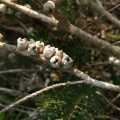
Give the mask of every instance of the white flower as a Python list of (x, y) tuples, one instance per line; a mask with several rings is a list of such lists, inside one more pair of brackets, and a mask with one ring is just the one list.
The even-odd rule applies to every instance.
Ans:
[(71, 68), (73, 64), (73, 60), (66, 54), (64, 52), (62, 60), (62, 67), (65, 69)]
[(34, 28), (33, 27), (29, 27), (26, 31), (28, 35), (29, 33), (29, 35), (33, 34)]
[(115, 65), (120, 65), (120, 60), (116, 59), (114, 62)]
[(62, 62), (60, 57), (56, 55), (52, 57), (51, 56), (50, 62), (51, 66), (55, 68), (59, 68)]
[(5, 4), (0, 4), (0, 12), (4, 14), (7, 12), (7, 8)]
[(17, 48), (22, 51), (26, 50), (28, 46), (28, 42), (26, 38), (21, 39), (23, 38), (18, 38), (17, 41)]
[(61, 59), (63, 56), (63, 50), (58, 50), (58, 48), (55, 48), (55, 55), (59, 56)]
[(55, 48), (50, 46), (51, 45), (47, 45), (46, 47), (45, 45), (45, 48), (43, 52), (45, 58), (50, 58), (54, 55), (55, 51)]
[(36, 46), (36, 44), (30, 44), (28, 48), (28, 53), (31, 55), (37, 55), (38, 54), (38, 50)]
[(50, 0), (46, 2), (45, 3), (43, 6), (43, 11), (48, 14), (50, 14), (54, 12), (55, 8), (55, 4), (51, 1)]
[(112, 57), (112, 56), (108, 58), (109, 62), (113, 63), (115, 61), (115, 57)]
[(28, 44), (30, 44), (28, 45), (35, 44), (35, 40), (31, 38), (29, 42), (28, 40)]
[(37, 42), (35, 43), (37, 48), (39, 52), (39, 53), (43, 52), (44, 48), (44, 43), (39, 41), (35, 41)]

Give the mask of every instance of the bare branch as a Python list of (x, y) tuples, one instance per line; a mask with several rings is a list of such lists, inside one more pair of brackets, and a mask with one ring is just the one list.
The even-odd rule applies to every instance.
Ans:
[[(85, 5), (89, 5), (92, 9), (97, 11), (100, 15), (102, 15), (102, 17), (106, 18), (107, 19), (112, 23), (118, 27), (119, 29), (120, 27), (120, 21), (110, 13), (108, 13), (112, 10), (109, 11), (105, 10), (103, 6), (99, 0), (95, 0), (89, 1), (91, 0), (86, 0), (85, 4), (84, 1), (85, 0), (76, 0), (80, 2), (79, 3), (84, 3)], [(120, 5), (119, 3), (117, 6), (118, 8)], [(82, 4), (78, 4), (80, 5)], [(101, 16), (100, 16), (100, 17), (101, 17)]]
[(11, 2), (7, 0), (0, 0), (0, 2), (1, 2), (12, 8), (17, 10), (25, 14), (30, 16), (31, 17), (35, 18), (43, 22), (48, 23), (51, 25), (56, 26), (57, 26), (58, 22), (55, 18), (48, 17), (45, 15), (32, 10), (32, 9), (27, 8), (21, 5), (19, 5), (15, 3)]
[[(41, 21), (43, 22), (47, 22), (48, 24), (57, 26), (61, 29), (66, 31), (77, 37), (82, 39), (86, 42), (96, 47), (97, 48), (107, 51), (115, 56), (115, 57), (120, 59), (120, 47), (112, 45), (110, 43), (98, 38), (97, 38), (82, 30), (69, 23), (69, 22), (64, 15), (60, 13), (62, 12), (57, 11), (55, 14), (55, 16), (59, 22), (56, 22), (56, 20), (53, 20), (53, 19), (46, 16), (42, 14), (38, 13), (37, 12), (32, 10), (28, 8), (26, 8), (21, 5), (16, 4), (11, 2), (9, 2), (6, 0), (0, 0), (0, 2), (4, 3), (4, 4), (8, 5), (8, 6), (18, 10), (18, 11), (22, 11), (21, 12), (26, 14), (31, 17), (36, 18)], [(107, 46), (105, 47), (102, 46)]]
[(0, 71), (0, 74), (5, 74), (12, 73), (25, 72), (38, 72), (39, 71), (40, 73), (40, 70), (36, 69), (12, 69), (10, 70)]
[[(99, 0), (95, 0), (96, 2), (97, 3), (91, 2), (89, 2), (92, 8), (93, 8), (98, 11), (101, 15), (104, 14), (104, 17), (110, 21), (115, 25), (120, 28), (120, 21), (106, 10), (104, 8)], [(120, 4), (119, 5), (120, 7)]]
[(49, 90), (54, 89), (60, 87), (71, 85), (83, 84), (81, 83), (86, 84), (87, 84), (99, 87), (102, 88), (100, 87), (105, 87), (105, 89), (109, 89), (110, 88), (111, 90), (110, 86), (118, 88), (120, 92), (120, 86), (116, 86), (111, 84), (99, 81), (91, 80), (83, 80), (81, 81), (76, 81), (63, 83), (55, 84), (48, 87), (42, 89), (38, 91), (28, 95), (23, 98), (22, 98), (8, 106), (0, 111), (0, 115), (1, 114), (16, 106), (17, 105), (18, 105), (26, 101), (31, 98), (36, 97), (36, 96), (41, 94)]
[[(40, 94), (49, 90), (53, 89), (64, 86), (72, 84), (70, 82), (68, 83), (62, 83), (53, 85), (40, 90), (29, 95), (28, 95), (25, 97), (19, 100), (8, 106), (0, 111), (0, 115), (1, 114), (5, 112), (19, 104), (26, 101), (27, 100), (36, 96)], [(82, 83), (82, 81), (78, 81), (80, 82), (77, 81), (77, 84), (78, 83)], [(76, 83), (76, 82), (74, 82), (75, 85)]]
[[(84, 73), (76, 68), (70, 68), (68, 69), (58, 68), (65, 72), (69, 73), (76, 76), (76, 77), (81, 78), (84, 80), (86, 80), (85, 84), (91, 84), (97, 87), (99, 87), (103, 89), (106, 89), (120, 92), (120, 86), (107, 83), (101, 81), (101, 82), (97, 80), (92, 78), (88, 75)], [(39, 60), (45, 64), (49, 65), (50, 67), (50, 64), (49, 59), (45, 59), (43, 56), (43, 54), (40, 54), (36, 56), (30, 56), (27, 50), (25, 51), (19, 51), (16, 46), (7, 44), (2, 42), (0, 42), (0, 51), (1, 49), (4, 50), (6, 52), (10, 52), (24, 56), (31, 57), (32, 59)]]

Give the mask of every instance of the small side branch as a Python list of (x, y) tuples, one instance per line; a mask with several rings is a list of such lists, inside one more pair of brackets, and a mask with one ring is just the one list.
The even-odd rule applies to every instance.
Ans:
[(36, 96), (48, 91), (52, 89), (59, 88), (57, 87), (62, 87), (70, 85), (85, 84), (89, 84), (95, 86), (99, 87), (98, 86), (101, 88), (103, 85), (105, 89), (110, 89), (112, 88), (108, 86), (112, 86), (113, 88), (113, 86), (117, 88), (116, 90), (120, 91), (120, 86), (116, 86), (111, 84), (99, 81), (95, 82), (97, 81), (91, 80), (84, 80), (82, 81), (76, 81), (63, 83), (55, 84), (53, 85), (40, 90), (29, 95), (28, 95), (25, 97), (13, 103), (0, 111), (0, 115), (1, 114), (16, 106), (17, 105), (18, 105), (26, 101), (31, 98), (36, 97)]
[[(115, 25), (120, 28), (120, 21), (106, 10), (105, 10), (103, 6), (99, 0), (95, 0), (96, 3), (92, 2), (89, 2), (92, 8), (98, 11), (99, 13), (99, 14), (103, 15), (104, 13), (104, 17), (110, 21)], [(120, 4), (119, 5), (120, 7)]]
[[(80, 3), (85, 3), (83, 4), (90, 6), (93, 10), (97, 10), (95, 11), (97, 12), (102, 16), (108, 20), (112, 23), (117, 27), (120, 28), (120, 20), (115, 17), (113, 17), (115, 16), (110, 13), (111, 9), (110, 11), (105, 10), (105, 9), (102, 4), (99, 0), (90, 0), (92, 1), (88, 0), (85, 0), (87, 2), (83, 2), (84, 0), (76, 0), (79, 1), (79, 4), (77, 5), (82, 5)], [(118, 8), (120, 5), (119, 3), (117, 6)]]
[(120, 108), (116, 106), (106, 98), (103, 94), (98, 91), (96, 93), (104, 98), (106, 102), (110, 105), (115, 109), (119, 111), (120, 111)]

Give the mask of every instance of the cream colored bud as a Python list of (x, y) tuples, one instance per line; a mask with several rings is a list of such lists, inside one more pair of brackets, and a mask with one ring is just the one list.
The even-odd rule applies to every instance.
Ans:
[(4, 39), (4, 36), (0, 33), (0, 41), (1, 43)]
[(50, 77), (53, 78), (55, 78), (57, 75), (57, 73), (53, 72), (54, 73), (50, 73)]
[(109, 62), (113, 63), (115, 61), (115, 57), (112, 57), (112, 56), (108, 58)]
[(73, 64), (73, 60), (66, 54), (64, 52), (62, 60), (62, 67), (65, 69), (71, 68)]
[(15, 12), (10, 8), (8, 8), (7, 13), (8, 14), (13, 14)]
[(27, 5), (24, 5), (24, 7), (31, 9), (31, 6), (29, 4), (25, 4)]
[(76, 0), (77, 5), (80, 5), (80, 1), (78, 0)]
[(58, 48), (55, 48), (55, 55), (59, 56), (61, 59), (63, 56), (63, 50), (58, 50)]
[(10, 53), (8, 54), (8, 58), (11, 62), (15, 62), (16, 60), (16, 55), (14, 53)]
[(0, 4), (0, 12), (4, 14), (7, 12), (7, 8), (5, 4)]
[(55, 48), (50, 46), (51, 45), (47, 45), (46, 47), (45, 45), (45, 48), (43, 52), (45, 58), (50, 58), (54, 55), (55, 51)]
[(50, 0), (46, 2), (43, 6), (43, 11), (48, 14), (52, 14), (54, 12), (55, 8), (55, 4), (51, 1)]
[(20, 19), (22, 15), (22, 13), (20, 12), (16, 12), (15, 15), (18, 19)]
[(28, 53), (31, 55), (37, 55), (38, 54), (38, 50), (36, 46), (36, 44), (30, 44), (28, 48)]
[(52, 57), (51, 56), (50, 62), (51, 66), (55, 68), (59, 68), (61, 65), (62, 61), (60, 57), (56, 55)]
[(120, 65), (120, 60), (116, 59), (114, 62), (115, 65)]
[(18, 38), (17, 41), (17, 48), (22, 51), (26, 50), (28, 46), (28, 42), (26, 38), (21, 39), (23, 38)]
[(30, 39), (30, 41), (28, 41), (28, 43), (29, 45), (34, 44), (35, 44), (35, 40), (34, 39)]
[(35, 43), (37, 48), (40, 54), (41, 53), (42, 53), (44, 49), (44, 43), (39, 41), (35, 41), (37, 42)]
[(29, 33), (29, 35), (33, 34), (34, 28), (33, 27), (29, 27), (26, 31), (28, 35)]
[(50, 82), (50, 78), (46, 78), (45, 82), (44, 87), (48, 87), (48, 86)]

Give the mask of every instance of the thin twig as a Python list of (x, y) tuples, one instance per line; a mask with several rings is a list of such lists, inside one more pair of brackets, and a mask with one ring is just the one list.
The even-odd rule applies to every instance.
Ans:
[[(103, 17), (105, 16), (103, 15), (107, 15), (105, 13), (101, 15), (96, 19), (92, 21), (80, 29), (83, 29), (87, 27), (99, 19)], [(119, 7), (120, 5), (119, 3), (118, 5), (107, 11), (110, 12)]]
[[(65, 69), (61, 68), (59, 68), (60, 70), (71, 74), (75, 76), (84, 80), (87, 80), (86, 84), (92, 84), (97, 87), (99, 87), (103, 89), (106, 89), (120, 92), (120, 86), (111, 84), (109, 83), (107, 83), (100, 81), (97, 80), (92, 78), (88, 75), (84, 73), (76, 68), (72, 67), (74, 68)], [(45, 57), (43, 57), (43, 54), (40, 54), (36, 56), (30, 56), (27, 50), (25, 51), (19, 51), (16, 46), (7, 44), (7, 43), (0, 42), (0, 49), (4, 50), (6, 52), (10, 52), (20, 55), (30, 57), (33, 59), (38, 60), (44, 63), (45, 64), (50, 66), (50, 63), (48, 59), (45, 59)]]
[[(88, 2), (89, 6), (95, 10), (104, 17), (110, 21), (115, 25), (120, 28), (120, 21), (115, 17), (111, 14), (109, 13), (110, 11), (105, 10), (103, 6), (99, 0), (95, 0), (94, 2), (94, 0), (90, 1), (88, 0)], [(119, 3), (116, 7), (119, 7), (120, 5)]]
[[(27, 111), (35, 111), (35, 108), (32, 108), (27, 106), (21, 105), (16, 106), (20, 109), (23, 109)], [(5, 99), (1, 98), (0, 97), (0, 102), (5, 104), (7, 107), (10, 103), (11, 104), (13, 103)]]
[(109, 105), (110, 105), (115, 109), (119, 111), (120, 111), (120, 108), (116, 106), (111, 102), (101, 93), (97, 91), (96, 93), (104, 98), (107, 103), (108, 101)]
[[(18, 108), (11, 108), (14, 110), (24, 113), (28, 114), (28, 111), (23, 110)], [(3, 107), (7, 107), (7, 105), (0, 104), (0, 107), (5, 108)]]
[(0, 74), (5, 74), (12, 73), (16, 73), (23, 72), (21, 73), (26, 72), (37, 72), (41, 70), (35, 69), (12, 69), (10, 70), (0, 71)]
[(120, 92), (116, 97), (112, 99), (112, 102), (115, 102), (119, 97), (120, 99)]
[(114, 120), (120, 120), (115, 118), (114, 118), (110, 116), (102, 115), (100, 116), (94, 116), (93, 118), (99, 119), (103, 119)]
[(0, 24), (0, 26), (7, 30), (14, 31), (12, 32), (17, 32), (23, 34), (25, 34), (25, 30), (20, 27), (14, 27), (3, 25)]
[[(72, 85), (83, 84), (81, 83), (86, 84), (88, 84), (95, 85), (94, 82), (95, 81), (90, 80), (92, 81), (87, 80), (84, 80), (80, 81), (76, 81), (63, 83), (55, 84), (48, 87), (42, 89), (38, 91), (28, 95), (23, 98), (22, 98), (19, 100), (13, 103), (0, 111), (0, 115), (1, 114), (16, 106), (16, 105), (20, 105), (18, 104), (22, 103), (31, 98), (36, 97), (36, 96), (48, 91), (49, 90), (54, 89), (60, 87), (69, 86), (67, 85)], [(99, 81), (97, 81), (96, 85), (98, 84), (101, 82)], [(104, 81), (103, 83), (102, 81), (101, 85), (104, 85)], [(109, 84), (105, 83), (108, 87)], [(97, 86), (101, 87), (103, 86), (99, 86), (99, 85)]]
[(57, 26), (58, 22), (54, 17), (54, 19), (46, 16), (46, 15), (39, 13), (33, 10), (28, 8), (21, 5), (19, 5), (15, 3), (11, 2), (7, 0), (0, 0), (0, 2), (1, 2), (14, 9), (16, 9), (21, 12), (30, 16), (31, 17), (35, 18), (43, 22), (48, 23), (51, 25), (56, 26)]
[(0, 92), (4, 92), (14, 96), (19, 95), (23, 94), (22, 93), (18, 91), (6, 88), (0, 87)]
[(38, 91), (28, 95), (25, 97), (15, 102), (1, 110), (0, 113), (1, 114), (5, 112), (19, 104), (25, 101), (38, 95), (49, 90), (53, 89), (64, 86), (69, 85), (79, 84), (83, 82), (84, 81), (78, 81), (74, 82), (70, 82), (57, 84), (47, 87)]
[[(112, 104), (113, 103), (119, 98), (120, 98), (120, 92), (116, 97), (111, 100)], [(109, 104), (105, 106), (104, 110), (111, 105)]]

